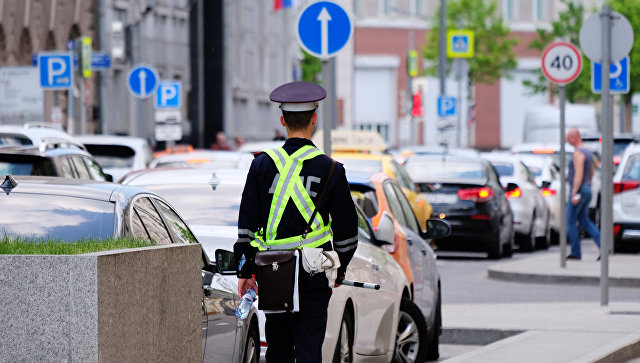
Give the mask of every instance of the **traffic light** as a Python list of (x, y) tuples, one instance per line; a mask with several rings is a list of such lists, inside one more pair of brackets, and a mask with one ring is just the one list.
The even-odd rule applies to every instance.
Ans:
[(422, 98), (421, 92), (419, 91), (418, 91), (413, 94), (413, 107), (412, 105), (411, 115), (414, 117), (418, 117), (423, 115)]

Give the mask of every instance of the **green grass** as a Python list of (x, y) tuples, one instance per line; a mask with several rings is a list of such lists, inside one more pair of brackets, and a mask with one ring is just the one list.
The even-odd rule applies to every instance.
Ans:
[(80, 240), (74, 243), (58, 240), (30, 239), (21, 237), (17, 238), (5, 236), (0, 238), (0, 254), (27, 255), (72, 255), (88, 253), (110, 250), (143, 247), (154, 245), (152, 243), (140, 239), (130, 238), (113, 238), (100, 240), (94, 239)]

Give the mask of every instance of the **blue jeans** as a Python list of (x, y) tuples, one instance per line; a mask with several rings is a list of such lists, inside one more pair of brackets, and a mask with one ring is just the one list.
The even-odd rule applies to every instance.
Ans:
[[(581, 194), (581, 198), (577, 205), (573, 205), (570, 199), (567, 203), (567, 237), (571, 247), (571, 255), (577, 257), (581, 257), (581, 248), (579, 232), (577, 222), (581, 226), (586, 233), (591, 237), (600, 249), (600, 232), (597, 227), (593, 224), (589, 218), (588, 211), (589, 204), (592, 198), (592, 193), (590, 185), (585, 183), (580, 188), (578, 193)], [(572, 196), (572, 190), (570, 190), (569, 196)]]

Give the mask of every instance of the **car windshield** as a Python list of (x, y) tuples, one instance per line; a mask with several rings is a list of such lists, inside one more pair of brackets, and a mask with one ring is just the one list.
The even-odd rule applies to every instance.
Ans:
[(375, 173), (382, 172), (382, 165), (381, 161), (377, 160), (355, 159), (348, 158), (340, 159), (338, 156), (337, 160), (344, 164), (345, 169), (351, 172), (356, 172)]
[(498, 173), (499, 177), (512, 176), (513, 176), (514, 172), (514, 167), (512, 163), (506, 162), (491, 162), (494, 167)]
[(210, 184), (183, 184), (143, 185), (145, 188), (153, 191), (165, 198), (183, 218), (189, 225), (199, 225), (237, 226), (240, 204), (243, 188), (241, 184), (221, 184), (214, 189)]
[(114, 204), (110, 202), (56, 195), (28, 194), (14, 193), (2, 199), (2, 205), (5, 212), (0, 223), (0, 237), (4, 234), (29, 238), (40, 238), (73, 242), (81, 239), (94, 238), (99, 239), (112, 237), (114, 225)]
[(454, 179), (461, 180), (474, 180), (483, 179), (485, 176), (483, 169), (482, 163), (475, 161), (456, 161), (438, 158), (430, 160), (418, 160), (412, 161), (409, 159), (405, 165), (406, 168), (413, 180), (417, 182), (432, 181), (437, 181)]
[(5, 146), (28, 146), (33, 145), (33, 142), (28, 138), (22, 135), (12, 134), (0, 134), (0, 146), (4, 147)]
[(12, 174), (13, 175), (26, 175), (49, 176), (57, 176), (53, 164), (49, 159), (34, 155), (24, 155), (0, 154), (0, 175)]
[(85, 146), (103, 168), (132, 168), (134, 163), (135, 150), (125, 145), (109, 145), (85, 144)]

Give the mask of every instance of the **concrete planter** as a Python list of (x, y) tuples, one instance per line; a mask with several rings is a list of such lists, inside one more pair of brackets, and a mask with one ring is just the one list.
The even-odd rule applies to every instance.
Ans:
[(201, 246), (197, 244), (185, 245), (169, 245), (77, 255), (0, 255), (0, 361), (50, 361), (81, 362), (144, 361), (193, 362), (202, 360), (201, 315)]

